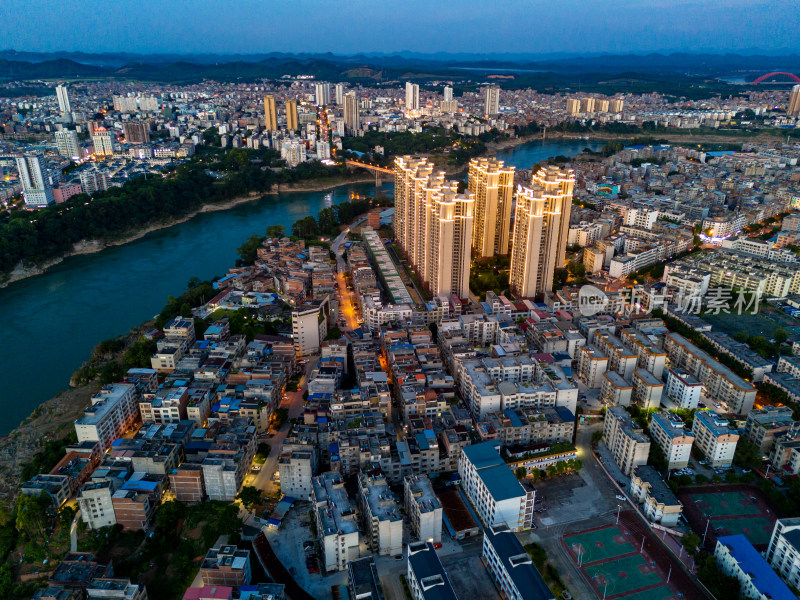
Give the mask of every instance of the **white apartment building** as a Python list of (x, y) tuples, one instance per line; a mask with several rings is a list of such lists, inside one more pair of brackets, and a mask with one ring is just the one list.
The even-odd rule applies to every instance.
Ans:
[(313, 447), (307, 450), (296, 450), (281, 453), (278, 463), (281, 491), (285, 495), (304, 500), (310, 498), (312, 491), (312, 480), (316, 463), (316, 453)]
[(735, 451), (739, 438), (738, 430), (730, 428), (729, 420), (719, 417), (709, 410), (703, 410), (695, 413), (692, 431), (695, 436), (697, 446), (709, 461), (710, 466), (714, 468), (730, 468)]
[(472, 240), (472, 247), (482, 257), (492, 257), (496, 254), (507, 255), (509, 251), (511, 228), (511, 220), (513, 199), (514, 167), (505, 167), (503, 162), (492, 158), (474, 158), (469, 162), (468, 183), (468, 191), (475, 196), (474, 225)]
[(327, 333), (325, 324), (325, 320), (320, 318), (320, 310), (318, 306), (314, 305), (305, 305), (292, 310), (292, 335), (297, 356), (301, 357), (316, 353), (320, 350), (320, 344)]
[(717, 564), (723, 572), (739, 580), (741, 597), (757, 600), (797, 600), (795, 596), (762, 556), (742, 534), (718, 537), (714, 553)]
[(402, 554), (403, 546), (403, 520), (400, 512), (400, 508), (380, 469), (367, 472), (363, 471), (359, 474), (359, 490), (362, 512), (370, 547), (374, 552), (380, 555), (391, 556)]
[(689, 409), (696, 409), (699, 403), (702, 390), (702, 383), (690, 374), (682, 369), (672, 368), (668, 370), (665, 391), (664, 395), (666, 400), (676, 408)]
[(419, 541), (425, 541), (437, 543), (441, 542), (442, 536), (442, 520), (443, 510), (440, 502), (433, 489), (431, 481), (426, 475), (411, 475), (404, 478), (404, 489), (405, 511), (412, 538)]
[(93, 130), (91, 135), (94, 148), (94, 152), (95, 156), (113, 156), (114, 152), (114, 135), (112, 131), (109, 131), (104, 128)]
[(800, 589), (800, 517), (780, 519), (776, 521), (765, 557), (770, 566), (779, 574), (788, 585), (796, 589)]
[(635, 467), (646, 464), (650, 448), (650, 439), (643, 431), (631, 418), (624, 408), (619, 406), (612, 406), (607, 408), (604, 421), (603, 440), (615, 459), (623, 474), (630, 476)]
[(112, 501), (113, 488), (111, 481), (106, 480), (88, 482), (81, 487), (77, 499), (82, 519), (87, 525), (88, 529), (94, 530), (115, 525), (117, 521)]
[(652, 415), (649, 432), (651, 437), (661, 448), (668, 462), (668, 470), (681, 469), (688, 466), (691, 454), (691, 449), (694, 442), (694, 435), (686, 428), (683, 420), (674, 413), (666, 412), (659, 412)]
[(672, 527), (677, 526), (682, 512), (682, 505), (675, 495), (662, 478), (656, 469), (648, 465), (643, 465), (636, 468), (631, 475), (630, 488), (631, 496), (637, 503), (641, 504), (644, 514), (651, 522), (658, 523), (666, 527)]
[(100, 443), (103, 450), (107, 449), (115, 439), (130, 429), (139, 417), (138, 396), (134, 384), (116, 383), (103, 386), (101, 390), (92, 396), (92, 405), (84, 410), (84, 414), (81, 418), (75, 421), (75, 426), (78, 442), (90, 441)]
[(551, 591), (534, 565), (532, 560), (513, 532), (505, 525), (498, 525), (493, 527), (487, 527), (484, 531), (482, 558), (487, 570), (496, 586), (500, 589), (502, 597), (511, 600), (555, 600)]
[(661, 401), (664, 384), (650, 372), (642, 368), (638, 368), (634, 370), (632, 379), (633, 389), (633, 401), (643, 409), (660, 408)]
[(76, 161), (80, 160), (82, 156), (82, 153), (77, 134), (74, 130), (63, 129), (60, 131), (55, 131), (55, 140), (58, 151), (61, 156)]
[(24, 201), (27, 206), (40, 208), (51, 205), (54, 201), (52, 189), (44, 162), (44, 157), (40, 154), (26, 154), (15, 158)]
[(596, 347), (590, 344), (586, 344), (578, 349), (578, 375), (588, 388), (601, 388), (604, 380), (603, 375), (608, 370), (609, 358)]
[(312, 502), (314, 509), (318, 535), (323, 557), (325, 572), (344, 571), (349, 561), (359, 558), (359, 530), (356, 518), (356, 510), (350, 501), (341, 475), (335, 472), (326, 472), (312, 479)]
[(408, 548), (406, 577), (412, 600), (458, 600), (449, 578), (431, 542), (418, 542), (409, 544)]
[(633, 385), (627, 381), (620, 375), (614, 371), (607, 371), (602, 375), (601, 394), (600, 398), (602, 402), (613, 405), (626, 407), (630, 405), (632, 400)]
[(766, 405), (759, 409), (754, 409), (748, 415), (743, 433), (743, 437), (760, 448), (762, 454), (769, 454), (774, 444), (776, 439), (789, 433), (796, 424), (792, 417), (793, 411), (788, 405), (779, 407)]
[(756, 390), (753, 384), (740, 377), (682, 336), (676, 333), (670, 332), (665, 336), (664, 343), (671, 365), (685, 370), (702, 383), (708, 396), (714, 400), (726, 402), (731, 411), (737, 414), (744, 415), (748, 414), (752, 408), (756, 395)]
[(505, 523), (512, 531), (523, 531), (531, 528), (535, 491), (527, 491), (516, 478), (500, 455), (498, 442), (490, 441), (462, 448), (459, 460), (459, 471), (462, 486), (485, 527)]

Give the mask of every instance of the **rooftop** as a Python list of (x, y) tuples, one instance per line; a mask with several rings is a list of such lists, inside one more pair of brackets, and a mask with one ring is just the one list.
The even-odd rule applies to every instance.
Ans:
[(431, 542), (411, 544), (408, 547), (408, 560), (409, 568), (414, 574), (420, 586), (421, 596), (424, 600), (458, 600), (447, 574)]
[(519, 593), (520, 600), (552, 600), (554, 596), (533, 563), (530, 557), (514, 534), (505, 524), (484, 529), (484, 544), (490, 544), (493, 548), (508, 575)]
[(796, 600), (796, 597), (743, 534), (719, 537), (717, 543), (726, 547), (731, 555), (736, 561), (739, 567), (750, 579), (755, 588), (764, 596), (773, 600)]

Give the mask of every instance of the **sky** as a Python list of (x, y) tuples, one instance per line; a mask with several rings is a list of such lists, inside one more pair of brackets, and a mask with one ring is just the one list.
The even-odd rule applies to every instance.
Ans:
[(331, 52), (339, 54), (400, 52), (504, 54), (689, 52), (800, 53), (800, 3), (795, 0), (347, 0), (82, 0), (73, 3), (62, 0), (0, 0), (4, 17), (0, 22), (0, 48), (22, 51), (61, 51), (157, 53), (202, 53)]

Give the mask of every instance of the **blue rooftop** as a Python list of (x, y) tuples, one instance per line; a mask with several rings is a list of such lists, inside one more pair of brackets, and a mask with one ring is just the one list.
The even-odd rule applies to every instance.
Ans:
[(740, 568), (751, 580), (754, 586), (762, 595), (774, 600), (796, 600), (795, 596), (762, 556), (742, 534), (719, 537), (717, 542), (727, 547), (730, 553), (737, 562)]

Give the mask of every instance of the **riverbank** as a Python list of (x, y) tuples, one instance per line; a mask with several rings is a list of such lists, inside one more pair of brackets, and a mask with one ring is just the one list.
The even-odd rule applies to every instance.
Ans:
[[(42, 403), (17, 427), (7, 435), (0, 437), (0, 498), (8, 498), (17, 494), (22, 466), (31, 461), (46, 442), (63, 439), (73, 431), (73, 422), (83, 414), (85, 408), (90, 405), (92, 396), (103, 386), (98, 382), (94, 381), (84, 385), (65, 389), (52, 398)], [(110, 357), (109, 361), (121, 362), (126, 350), (145, 333), (154, 327), (154, 322), (149, 320), (133, 328), (122, 337), (125, 345)]]
[(70, 257), (96, 253), (108, 248), (127, 244), (142, 238), (152, 232), (168, 228), (188, 221), (200, 214), (228, 210), (246, 203), (256, 201), (264, 197), (286, 193), (314, 192), (327, 190), (344, 185), (368, 183), (374, 181), (374, 177), (338, 178), (330, 178), (293, 184), (279, 184), (267, 193), (253, 193), (221, 203), (206, 204), (184, 216), (155, 223), (131, 232), (125, 236), (112, 240), (85, 240), (74, 244), (73, 250), (57, 258), (32, 266), (17, 265), (5, 281), (0, 282), (0, 289), (5, 288), (12, 283), (41, 274)]

